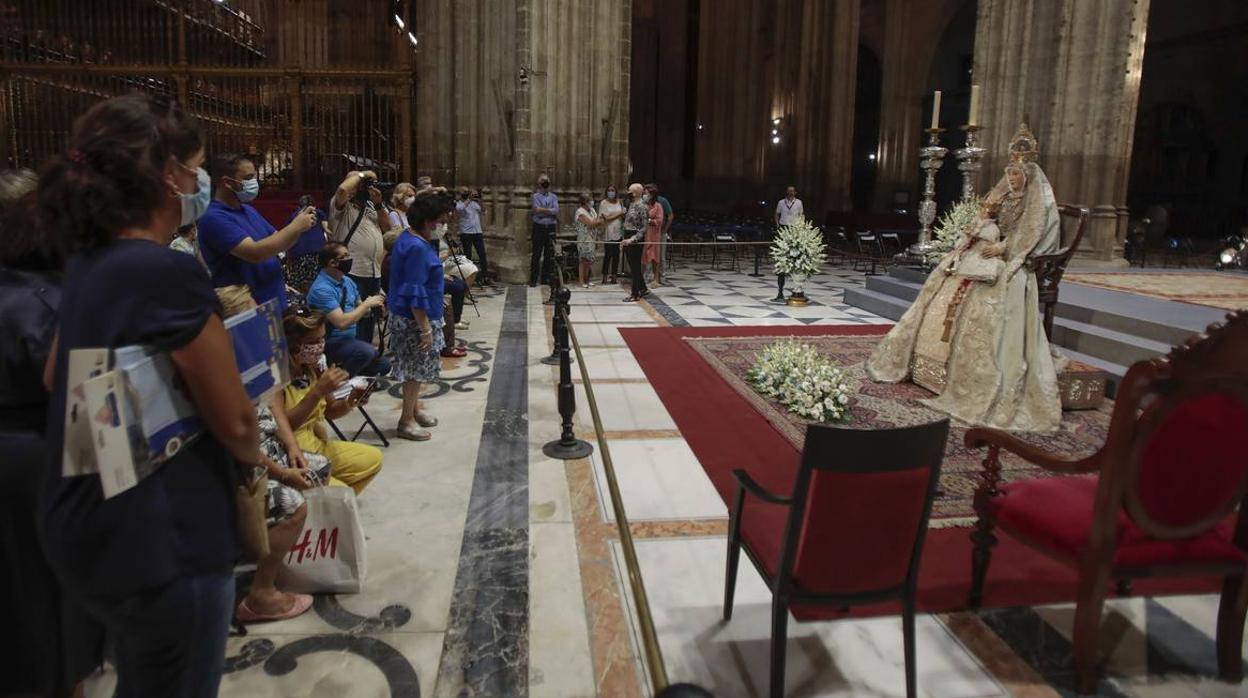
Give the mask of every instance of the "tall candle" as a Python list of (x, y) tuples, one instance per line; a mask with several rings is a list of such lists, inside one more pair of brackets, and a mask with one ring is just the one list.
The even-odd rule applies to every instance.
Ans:
[(939, 90), (934, 92), (934, 98), (930, 128), (934, 129), (938, 128), (942, 94)]
[(970, 107), (968, 121), (968, 125), (973, 126), (977, 125), (978, 115), (980, 85), (972, 85)]

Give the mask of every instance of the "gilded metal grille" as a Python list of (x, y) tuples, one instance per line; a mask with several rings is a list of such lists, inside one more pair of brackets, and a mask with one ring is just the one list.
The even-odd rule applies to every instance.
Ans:
[(172, 94), (204, 123), (209, 152), (239, 151), (252, 154), (266, 186), (327, 188), (337, 183), (348, 168), (369, 167), (385, 179), (411, 178), (412, 48), (390, 20), (391, 3), (344, 0), (95, 0), (0, 0), (0, 158), (5, 165), (33, 167), (63, 147), (74, 118), (97, 100), (134, 91)]

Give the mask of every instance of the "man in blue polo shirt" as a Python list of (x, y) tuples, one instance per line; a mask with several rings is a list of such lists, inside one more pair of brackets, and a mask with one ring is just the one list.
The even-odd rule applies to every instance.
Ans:
[(276, 298), (283, 309), (286, 304), (285, 283), (278, 255), (293, 246), (300, 236), (317, 222), (315, 208), (309, 207), (299, 214), (283, 230), (277, 231), (249, 204), (259, 194), (259, 181), (254, 163), (243, 155), (228, 153), (214, 157), (211, 172), (216, 188), (214, 200), (198, 223), (198, 239), (204, 261), (212, 277), (214, 287), (244, 284), (249, 287), (256, 302), (261, 304)]
[(361, 300), (358, 285), (348, 276), (353, 260), (346, 246), (338, 242), (328, 242), (317, 255), (321, 271), (310, 286), (307, 298), (308, 305), (323, 312), (328, 321), (325, 349), (326, 360), (353, 375), (375, 376), (389, 374), (390, 364), (372, 344), (357, 338), (356, 326), (361, 318), (384, 305), (384, 296), (377, 295)]

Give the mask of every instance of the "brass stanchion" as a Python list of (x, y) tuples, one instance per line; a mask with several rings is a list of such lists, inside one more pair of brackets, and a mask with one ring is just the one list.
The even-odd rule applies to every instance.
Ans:
[(573, 420), (575, 413), (575, 392), (571, 374), (571, 360), (569, 342), (569, 331), (565, 320), (572, 291), (561, 285), (555, 291), (555, 312), (554, 321), (556, 336), (556, 349), (559, 359), (558, 409), (562, 419), (560, 439), (549, 442), (543, 446), (543, 453), (551, 458), (563, 460), (573, 460), (588, 457), (593, 451), (592, 445), (585, 441), (576, 438), (573, 428)]

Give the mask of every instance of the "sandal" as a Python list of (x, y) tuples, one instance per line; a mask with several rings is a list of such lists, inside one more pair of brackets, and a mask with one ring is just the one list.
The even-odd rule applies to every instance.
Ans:
[(630, 296), (623, 299), (623, 302), (631, 303), (639, 301), (641, 299), (637, 296)]
[(438, 419), (424, 412), (417, 412), (415, 415), (415, 420), (418, 425), (426, 428), (438, 426)]
[(430, 440), (432, 436), (430, 432), (418, 429), (411, 425), (406, 425), (400, 424), (396, 431), (396, 437), (408, 440), (421, 442)]
[(458, 347), (444, 349), (440, 352), (440, 356), (447, 358), (461, 358), (466, 356), (467, 352), (463, 347), (457, 346)]
[(306, 612), (313, 605), (313, 597), (306, 594), (297, 594), (291, 593), (292, 601), (291, 605), (287, 610), (269, 614), (257, 613), (248, 607), (246, 598), (236, 606), (235, 615), (242, 624), (279, 621), (296, 617)]

